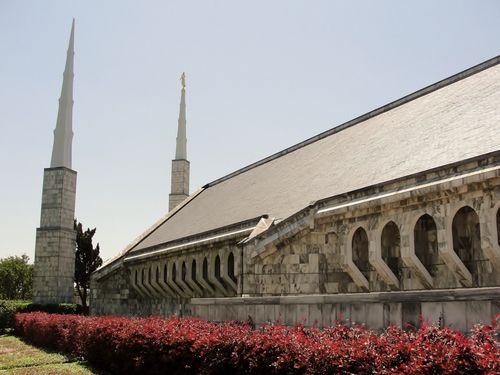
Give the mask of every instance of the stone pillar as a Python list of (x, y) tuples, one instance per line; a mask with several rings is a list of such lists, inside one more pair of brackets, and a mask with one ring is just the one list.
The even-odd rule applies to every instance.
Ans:
[(73, 303), (76, 230), (74, 230), (74, 222), (76, 183), (77, 172), (65, 167), (57, 167), (55, 168), (45, 168), (44, 173), (40, 225), (37, 229), (33, 281), (33, 303)]

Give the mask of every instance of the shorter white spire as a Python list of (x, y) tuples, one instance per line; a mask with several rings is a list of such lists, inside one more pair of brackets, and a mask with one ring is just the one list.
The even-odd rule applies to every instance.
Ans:
[(178, 122), (178, 129), (176, 141), (176, 151), (175, 160), (181, 160), (179, 159), (187, 160), (187, 149), (186, 126), (186, 110), (185, 97), (186, 77), (184, 71), (180, 77), (182, 86), (181, 95), (180, 108)]

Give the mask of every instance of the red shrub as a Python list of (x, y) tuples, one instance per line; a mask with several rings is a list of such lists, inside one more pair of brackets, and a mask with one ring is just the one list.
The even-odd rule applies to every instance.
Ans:
[(324, 329), (283, 326), (279, 324), (266, 325), (254, 330), (250, 325), (233, 322), (217, 324), (194, 318), (169, 318), (153, 317), (142, 319), (133, 319), (121, 317), (87, 317), (71, 315), (49, 315), (42, 312), (16, 315), (16, 333), (33, 344), (84, 358), (97, 367), (119, 374), (158, 374), (162, 373), (183, 374), (263, 374), (322, 374), (341, 373), (364, 374), (388, 374), (397, 373), (430, 374), (500, 373), (500, 347), (498, 339), (498, 326), (495, 320), (488, 326), (476, 326), (468, 338), (458, 331), (424, 324), (420, 330), (407, 332), (395, 327), (389, 327), (381, 335), (358, 326), (348, 327), (339, 323), (332, 327)]

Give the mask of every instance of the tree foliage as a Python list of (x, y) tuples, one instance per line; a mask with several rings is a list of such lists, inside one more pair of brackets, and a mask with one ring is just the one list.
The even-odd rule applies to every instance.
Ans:
[(92, 229), (88, 228), (84, 231), (81, 223), (77, 223), (75, 219), (74, 226), (77, 233), (76, 242), (75, 267), (75, 280), (77, 291), (80, 297), (84, 311), (88, 310), (87, 300), (90, 283), (90, 277), (92, 272), (102, 265), (102, 260), (99, 254), (100, 250), (98, 243), (94, 249), (92, 242), (92, 239), (96, 231), (96, 228)]
[(24, 254), (21, 256), (11, 256), (0, 260), (0, 299), (6, 299), (10, 300), (17, 299), (27, 300), (32, 298), (33, 265), (29, 264), (29, 257)]

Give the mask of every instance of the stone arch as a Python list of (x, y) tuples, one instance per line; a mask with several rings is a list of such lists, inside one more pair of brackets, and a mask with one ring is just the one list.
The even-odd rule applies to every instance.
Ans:
[(229, 252), (229, 254), (227, 260), (227, 265), (228, 275), (231, 280), (233, 280), (234, 283), (238, 282), (237, 281), (235, 274), (235, 260), (233, 252)]
[(381, 256), (383, 260), (387, 265), (399, 281), (401, 278), (402, 258), (401, 257), (401, 237), (399, 229), (397, 225), (392, 221), (387, 222), (382, 230), (380, 241), (381, 245)]
[(185, 261), (182, 262), (181, 271), (181, 279), (184, 283), (186, 281), (187, 271), (186, 265)]
[(176, 264), (177, 263), (173, 262), (172, 269), (172, 280), (175, 284), (177, 277), (177, 269)]
[(203, 260), (202, 268), (202, 272), (203, 278), (206, 282), (209, 282), (208, 275), (208, 261), (206, 256)]
[(425, 268), (431, 276), (435, 276), (436, 271), (434, 266), (439, 263), (439, 253), (438, 246), (437, 227), (435, 221), (429, 214), (423, 214), (417, 220), (413, 229), (414, 237), (414, 244), (415, 254)]
[(453, 249), (460, 259), (470, 272), (472, 272), (474, 260), (482, 259), (481, 252), (481, 235), (480, 230), (479, 217), (475, 210), (469, 206), (464, 206), (457, 211), (453, 217), (452, 226)]
[(215, 258), (214, 264), (215, 274), (216, 279), (222, 284), (224, 283), (224, 282), (221, 276), (221, 263), (220, 256), (217, 254)]
[(369, 259), (369, 242), (367, 233), (365, 229), (361, 226), (357, 228), (352, 237), (351, 243), (352, 249), (352, 261), (368, 281), (369, 279), (369, 274), (371, 269)]
[(197, 259), (193, 258), (191, 264), (191, 277), (194, 282), (198, 281), (197, 280), (197, 273), (196, 264), (196, 260)]

